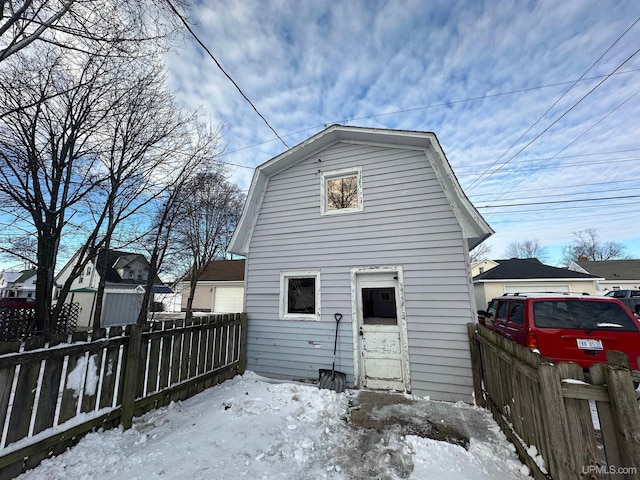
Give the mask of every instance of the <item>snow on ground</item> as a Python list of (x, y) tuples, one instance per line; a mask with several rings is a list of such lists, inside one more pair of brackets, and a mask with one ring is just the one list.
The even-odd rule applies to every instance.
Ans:
[(512, 480), (526, 478), (527, 469), (516, 457), (514, 447), (506, 439), (487, 412), (470, 406), (422, 400), (415, 403), (415, 411), (406, 413), (418, 417), (431, 408), (443, 422), (461, 423), (461, 419), (470, 418), (475, 425), (467, 433), (471, 439), (467, 448), (414, 435), (404, 435), (393, 429), (382, 433), (355, 427), (347, 422), (350, 404), (358, 395), (357, 391), (340, 394), (303, 384), (278, 382), (248, 372), (185, 401), (171, 404), (134, 420), (133, 428), (125, 431), (117, 429), (92, 433), (83, 438), (77, 446), (20, 476), (19, 480), (42, 479), (110, 479), (127, 480), (157, 478), (198, 480), (203, 479), (358, 479), (379, 478)]

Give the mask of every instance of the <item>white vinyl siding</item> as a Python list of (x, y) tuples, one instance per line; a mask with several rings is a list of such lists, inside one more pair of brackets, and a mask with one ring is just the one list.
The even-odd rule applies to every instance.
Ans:
[[(247, 368), (260, 373), (298, 378), (317, 378), (317, 369), (331, 367), (335, 326), (334, 313), (342, 313), (335, 370), (346, 372), (348, 381), (353, 381), (353, 334), (351, 322), (351, 300), (350, 269), (359, 266), (400, 265), (404, 272), (409, 355), (413, 393), (430, 396), (435, 399), (472, 401), (472, 382), (466, 325), (473, 320), (473, 302), (465, 258), (466, 250), (461, 228), (423, 151), (339, 143), (270, 178), (251, 239), (247, 261), (246, 308), (249, 317)], [(312, 270), (321, 272), (321, 321), (315, 322), (279, 320), (280, 272), (284, 270)], [(364, 210), (356, 215), (318, 215), (322, 192), (318, 187), (323, 172), (334, 172), (355, 165), (362, 166), (362, 190), (366, 203)]]

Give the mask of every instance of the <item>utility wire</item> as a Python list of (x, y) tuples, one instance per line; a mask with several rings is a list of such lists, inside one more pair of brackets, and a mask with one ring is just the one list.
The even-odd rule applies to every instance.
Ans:
[[(577, 142), (589, 132), (601, 123), (636, 96), (640, 93), (639, 89), (623, 102), (610, 111), (572, 141), (543, 163), (529, 171), (529, 173), (510, 186), (507, 190), (503, 191), (494, 201), (498, 201), (532, 175), (536, 172), (544, 168), (551, 160)], [(581, 165), (590, 165), (602, 163), (603, 162), (582, 162)], [(626, 160), (609, 160), (610, 163), (621, 161), (628, 161)], [(576, 165), (569, 163), (564, 163), (565, 166)]]
[[(640, 20), (638, 17), (633, 23), (617, 40), (603, 53), (589, 67), (578, 79), (574, 81), (568, 89), (516, 140), (511, 144), (499, 158), (481, 174), (482, 175), (467, 188), (473, 189), (482, 179), (488, 171), (514, 147), (528, 133), (543, 119), (545, 115), (559, 103), (561, 99), (565, 97), (586, 75), (602, 58), (614, 48), (617, 44)], [(591, 90), (569, 109), (552, 123), (514, 155), (505, 162), (497, 169), (487, 176), (491, 176), (527, 148), (554, 125), (565, 116), (612, 75), (609, 74)], [(612, 72), (612, 74), (622, 67), (625, 63), (635, 56), (640, 50), (636, 50), (636, 52)]]
[[(613, 184), (631, 183), (632, 182), (637, 183), (636, 178), (631, 180), (621, 180), (606, 182), (600, 182), (583, 184), (571, 185), (563, 185), (563, 188), (577, 188), (591, 186), (601, 186)], [(531, 192), (533, 191), (538, 192), (543, 191), (549, 189), (556, 189), (556, 186), (551, 186), (546, 188), (540, 187), (532, 189), (523, 189), (519, 190), (520, 193), (525, 192)], [(492, 193), (487, 193), (483, 194), (473, 195), (474, 198), (494, 196)], [(634, 187), (636, 190), (638, 189)]]
[[(366, 116), (321, 123), (300, 130), (283, 135), (284, 138), (289, 137), (312, 130), (320, 128), (327, 124), (346, 123), (358, 120), (372, 119), (384, 116), (399, 114), (428, 109), (465, 103), (504, 96), (549, 88), (574, 83), (576, 80), (571, 80), (538, 86), (498, 93), (463, 99), (437, 103), (416, 107), (409, 109), (399, 110)], [(248, 145), (231, 151), (222, 153), (221, 156), (233, 154), (245, 150), (270, 143), (276, 139)], [(640, 69), (632, 69), (614, 73), (614, 75), (621, 75), (640, 71)], [(593, 76), (593, 77), (584, 78), (580, 81), (587, 81), (600, 79), (606, 77), (606, 75)], [(243, 166), (246, 168), (254, 168), (256, 167)]]
[[(531, 172), (523, 177), (518, 179), (518, 181), (503, 192), (501, 192), (499, 197), (493, 199), (497, 201), (507, 193), (508, 193), (534, 173), (538, 171), (550, 168), (554, 168), (558, 169), (567, 167), (578, 166), (599, 165), (603, 164), (618, 163), (636, 162), (640, 157), (634, 156), (636, 157), (614, 158), (610, 158), (598, 160), (584, 161), (564, 162), (560, 164), (548, 165), (548, 164), (553, 158), (547, 159), (541, 166), (532, 166), (529, 168), (523, 168), (520, 166), (515, 165), (510, 169), (506, 169), (502, 170), (501, 174), (510, 174), (514, 171), (518, 173)], [(478, 175), (477, 171), (472, 173), (459, 173), (457, 177), (474, 177)], [(511, 178), (511, 182), (515, 181)]]
[(190, 26), (186, 20), (178, 11), (170, 0), (167, 0), (167, 3), (176, 16), (177, 16), (192, 36), (205, 51), (221, 71), (235, 87), (241, 95), (249, 104), (257, 114), (288, 150), (290, 148), (287, 144), (266, 119), (258, 110), (249, 98), (245, 94), (239, 86), (234, 80), (226, 71), (205, 44), (203, 43)]
[(498, 208), (513, 207), (524, 206), (539, 205), (560, 204), (565, 203), (584, 202), (588, 202), (604, 200), (623, 200), (635, 198), (640, 198), (640, 195), (630, 195), (632, 196), (620, 197), (607, 197), (593, 198), (583, 199), (561, 200), (553, 201), (533, 202), (510, 204), (494, 205), (490, 205), (476, 206), (477, 209)]
[(604, 83), (611, 75), (613, 73), (633, 58), (636, 54), (640, 52), (639, 48), (621, 64), (610, 74), (584, 95), (567, 110), (549, 125), (541, 132), (513, 155), (498, 168), (490, 173), (486, 178), (493, 176), (512, 160), (526, 149), (543, 135), (581, 103), (592, 93)]

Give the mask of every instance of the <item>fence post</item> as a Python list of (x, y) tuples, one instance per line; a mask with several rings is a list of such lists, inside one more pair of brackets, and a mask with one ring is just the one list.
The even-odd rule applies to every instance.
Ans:
[[(609, 402), (596, 401), (596, 405), (606, 460), (608, 465), (622, 465), (619, 442), (615, 424), (612, 404)], [(592, 384), (597, 385), (606, 385), (607, 380), (605, 372), (606, 364), (593, 364), (589, 369)], [(623, 477), (611, 474), (612, 480), (616, 480)], [(606, 393), (610, 396), (608, 388)]]
[(549, 453), (551, 458), (547, 459), (550, 473), (555, 480), (571, 480), (575, 479), (576, 468), (574, 460), (570, 455), (566, 455), (566, 450), (571, 441), (565, 407), (560, 380), (557, 368), (553, 365), (544, 362), (538, 366), (540, 390), (547, 436), (549, 444)]
[(628, 359), (624, 353), (615, 351), (606, 351), (608, 365), (606, 371), (607, 382), (613, 413), (613, 418), (616, 423), (618, 434), (622, 466), (640, 472), (640, 413), (634, 391)]
[(131, 428), (134, 411), (137, 387), (138, 385), (138, 375), (140, 364), (140, 358), (142, 342), (142, 325), (136, 324), (129, 325), (130, 331), (126, 359), (124, 382), (122, 396), (122, 424), (125, 429)]
[(479, 350), (478, 341), (476, 338), (476, 333), (475, 324), (469, 322), (467, 325), (470, 353), (472, 371), (472, 375), (474, 387), (474, 394), (475, 402), (478, 407), (485, 408), (485, 403), (482, 388), (481, 358)]
[(247, 350), (246, 346), (247, 340), (247, 325), (248, 321), (246, 312), (240, 314), (240, 326), (241, 330), (240, 334), (239, 365), (239, 369), (238, 374), (243, 375), (246, 369), (247, 357)]

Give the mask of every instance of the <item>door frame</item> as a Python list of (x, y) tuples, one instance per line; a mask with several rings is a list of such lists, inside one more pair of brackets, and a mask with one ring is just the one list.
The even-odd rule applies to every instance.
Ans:
[(394, 274), (397, 278), (398, 291), (397, 292), (398, 311), (399, 315), (398, 321), (398, 325), (400, 336), (400, 345), (402, 360), (402, 369), (404, 388), (406, 392), (411, 392), (410, 368), (408, 342), (406, 315), (404, 281), (403, 270), (402, 266), (396, 265), (389, 266), (375, 266), (355, 267), (351, 268), (350, 275), (351, 298), (352, 308), (352, 321), (354, 354), (354, 388), (361, 388), (362, 384), (361, 371), (362, 371), (361, 358), (361, 338), (359, 334), (358, 299), (358, 276), (381, 274), (382, 273)]

